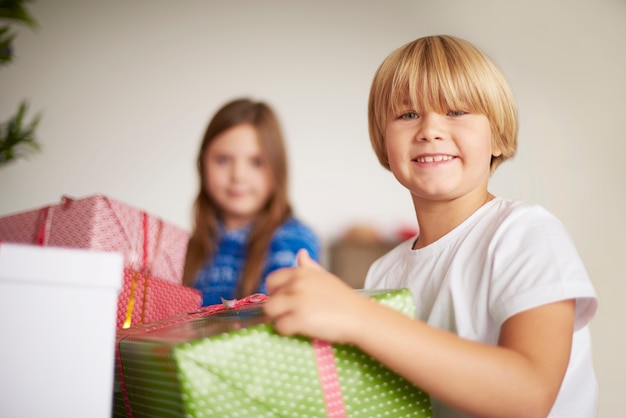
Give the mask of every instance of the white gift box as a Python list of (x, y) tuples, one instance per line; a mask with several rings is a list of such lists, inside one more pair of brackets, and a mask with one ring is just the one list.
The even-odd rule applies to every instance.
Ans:
[(122, 283), (123, 271), (123, 256), (117, 253), (14, 244), (0, 242), (0, 333), (2, 342), (0, 349), (0, 415), (7, 417), (111, 417), (114, 368), (117, 296)]

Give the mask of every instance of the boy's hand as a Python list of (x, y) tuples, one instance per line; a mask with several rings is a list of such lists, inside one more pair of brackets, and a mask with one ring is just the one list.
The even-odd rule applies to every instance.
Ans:
[(356, 330), (361, 305), (369, 303), (369, 299), (357, 293), (339, 278), (330, 273), (310, 258), (306, 250), (300, 250), (297, 255), (297, 267), (280, 269), (269, 276), (267, 280), (267, 286), (269, 297), (264, 304), (265, 313), (272, 319), (278, 332), (285, 335), (301, 335), (333, 342), (347, 343), (351, 341), (350, 334)]

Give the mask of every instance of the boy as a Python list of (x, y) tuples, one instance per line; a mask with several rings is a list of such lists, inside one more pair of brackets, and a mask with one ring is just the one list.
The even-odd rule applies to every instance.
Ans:
[(372, 265), (365, 282), (365, 288), (410, 288), (415, 298), (418, 320), (412, 320), (357, 293), (311, 260), (304, 251), (298, 254), (298, 267), (280, 270), (267, 279), (270, 298), (265, 305), (266, 314), (273, 319), (277, 330), (285, 335), (300, 334), (329, 341), (355, 345), (430, 394), (435, 417), (514, 417), (519, 416), (592, 417), (596, 414), (597, 386), (593, 369), (588, 324), (597, 309), (596, 294), (582, 262), (566, 230), (556, 218), (541, 207), (493, 196), (488, 190), (488, 179), (498, 165), (515, 154), (517, 144), (517, 112), (510, 89), (499, 68), (483, 53), (465, 40), (450, 36), (428, 36), (409, 43), (389, 54), (375, 74), (369, 97), (369, 134), (379, 162), (410, 192), (419, 226), (419, 236), (399, 245)]

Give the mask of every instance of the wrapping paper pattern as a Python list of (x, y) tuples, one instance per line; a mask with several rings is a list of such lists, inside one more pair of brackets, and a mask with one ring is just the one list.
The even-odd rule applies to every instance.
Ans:
[(197, 311), (202, 306), (202, 295), (199, 290), (178, 284), (159, 279), (148, 274), (142, 273), (126, 268), (124, 271), (123, 286), (118, 296), (116, 325), (117, 329), (152, 323), (185, 313)]
[(0, 240), (11, 242), (118, 252), (123, 254), (125, 266), (136, 271), (147, 272), (160, 279), (174, 283), (181, 283), (189, 232), (146, 212), (109, 197), (99, 194), (79, 199), (63, 198), (60, 203), (47, 206), (0, 218)]
[[(330, 408), (326, 403), (329, 398), (322, 383), (314, 341), (301, 337), (287, 337), (277, 334), (263, 315), (260, 305), (252, 305), (206, 315), (199, 313), (168, 319), (162, 323), (124, 330), (118, 333), (118, 368), (114, 406), (114, 416), (205, 417), (327, 417), (332, 409), (339, 412), (334, 416), (371, 418), (378, 417), (432, 417), (428, 395), (353, 346), (335, 344), (331, 346), (335, 362), (338, 396), (343, 408)], [(408, 290), (361, 292), (410, 316), (414, 316), (413, 298)]]

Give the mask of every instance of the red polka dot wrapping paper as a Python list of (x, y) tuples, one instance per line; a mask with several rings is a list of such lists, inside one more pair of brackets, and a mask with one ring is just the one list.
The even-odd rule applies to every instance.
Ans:
[[(325, 343), (301, 337), (288, 337), (277, 334), (258, 306), (244, 306), (207, 315), (195, 313), (168, 319), (160, 323), (118, 331), (116, 382), (114, 397), (114, 417), (121, 417), (241, 417), (269, 418), (274, 417), (310, 418), (315, 417), (351, 418), (402, 417), (432, 418), (432, 412), (428, 395), (353, 346)], [(410, 290), (362, 291), (378, 301), (414, 317), (414, 306)]]
[(126, 268), (124, 274), (122, 288), (118, 296), (116, 325), (118, 329), (153, 323), (185, 313), (197, 311), (202, 306), (202, 296), (199, 290), (178, 284), (159, 279), (149, 274), (139, 272)]
[(61, 202), (7, 216), (0, 218), (0, 241), (97, 250), (123, 254), (125, 267), (138, 271), (147, 271), (155, 277), (173, 283), (181, 283), (189, 232), (148, 212), (102, 194), (75, 199), (63, 197)]

